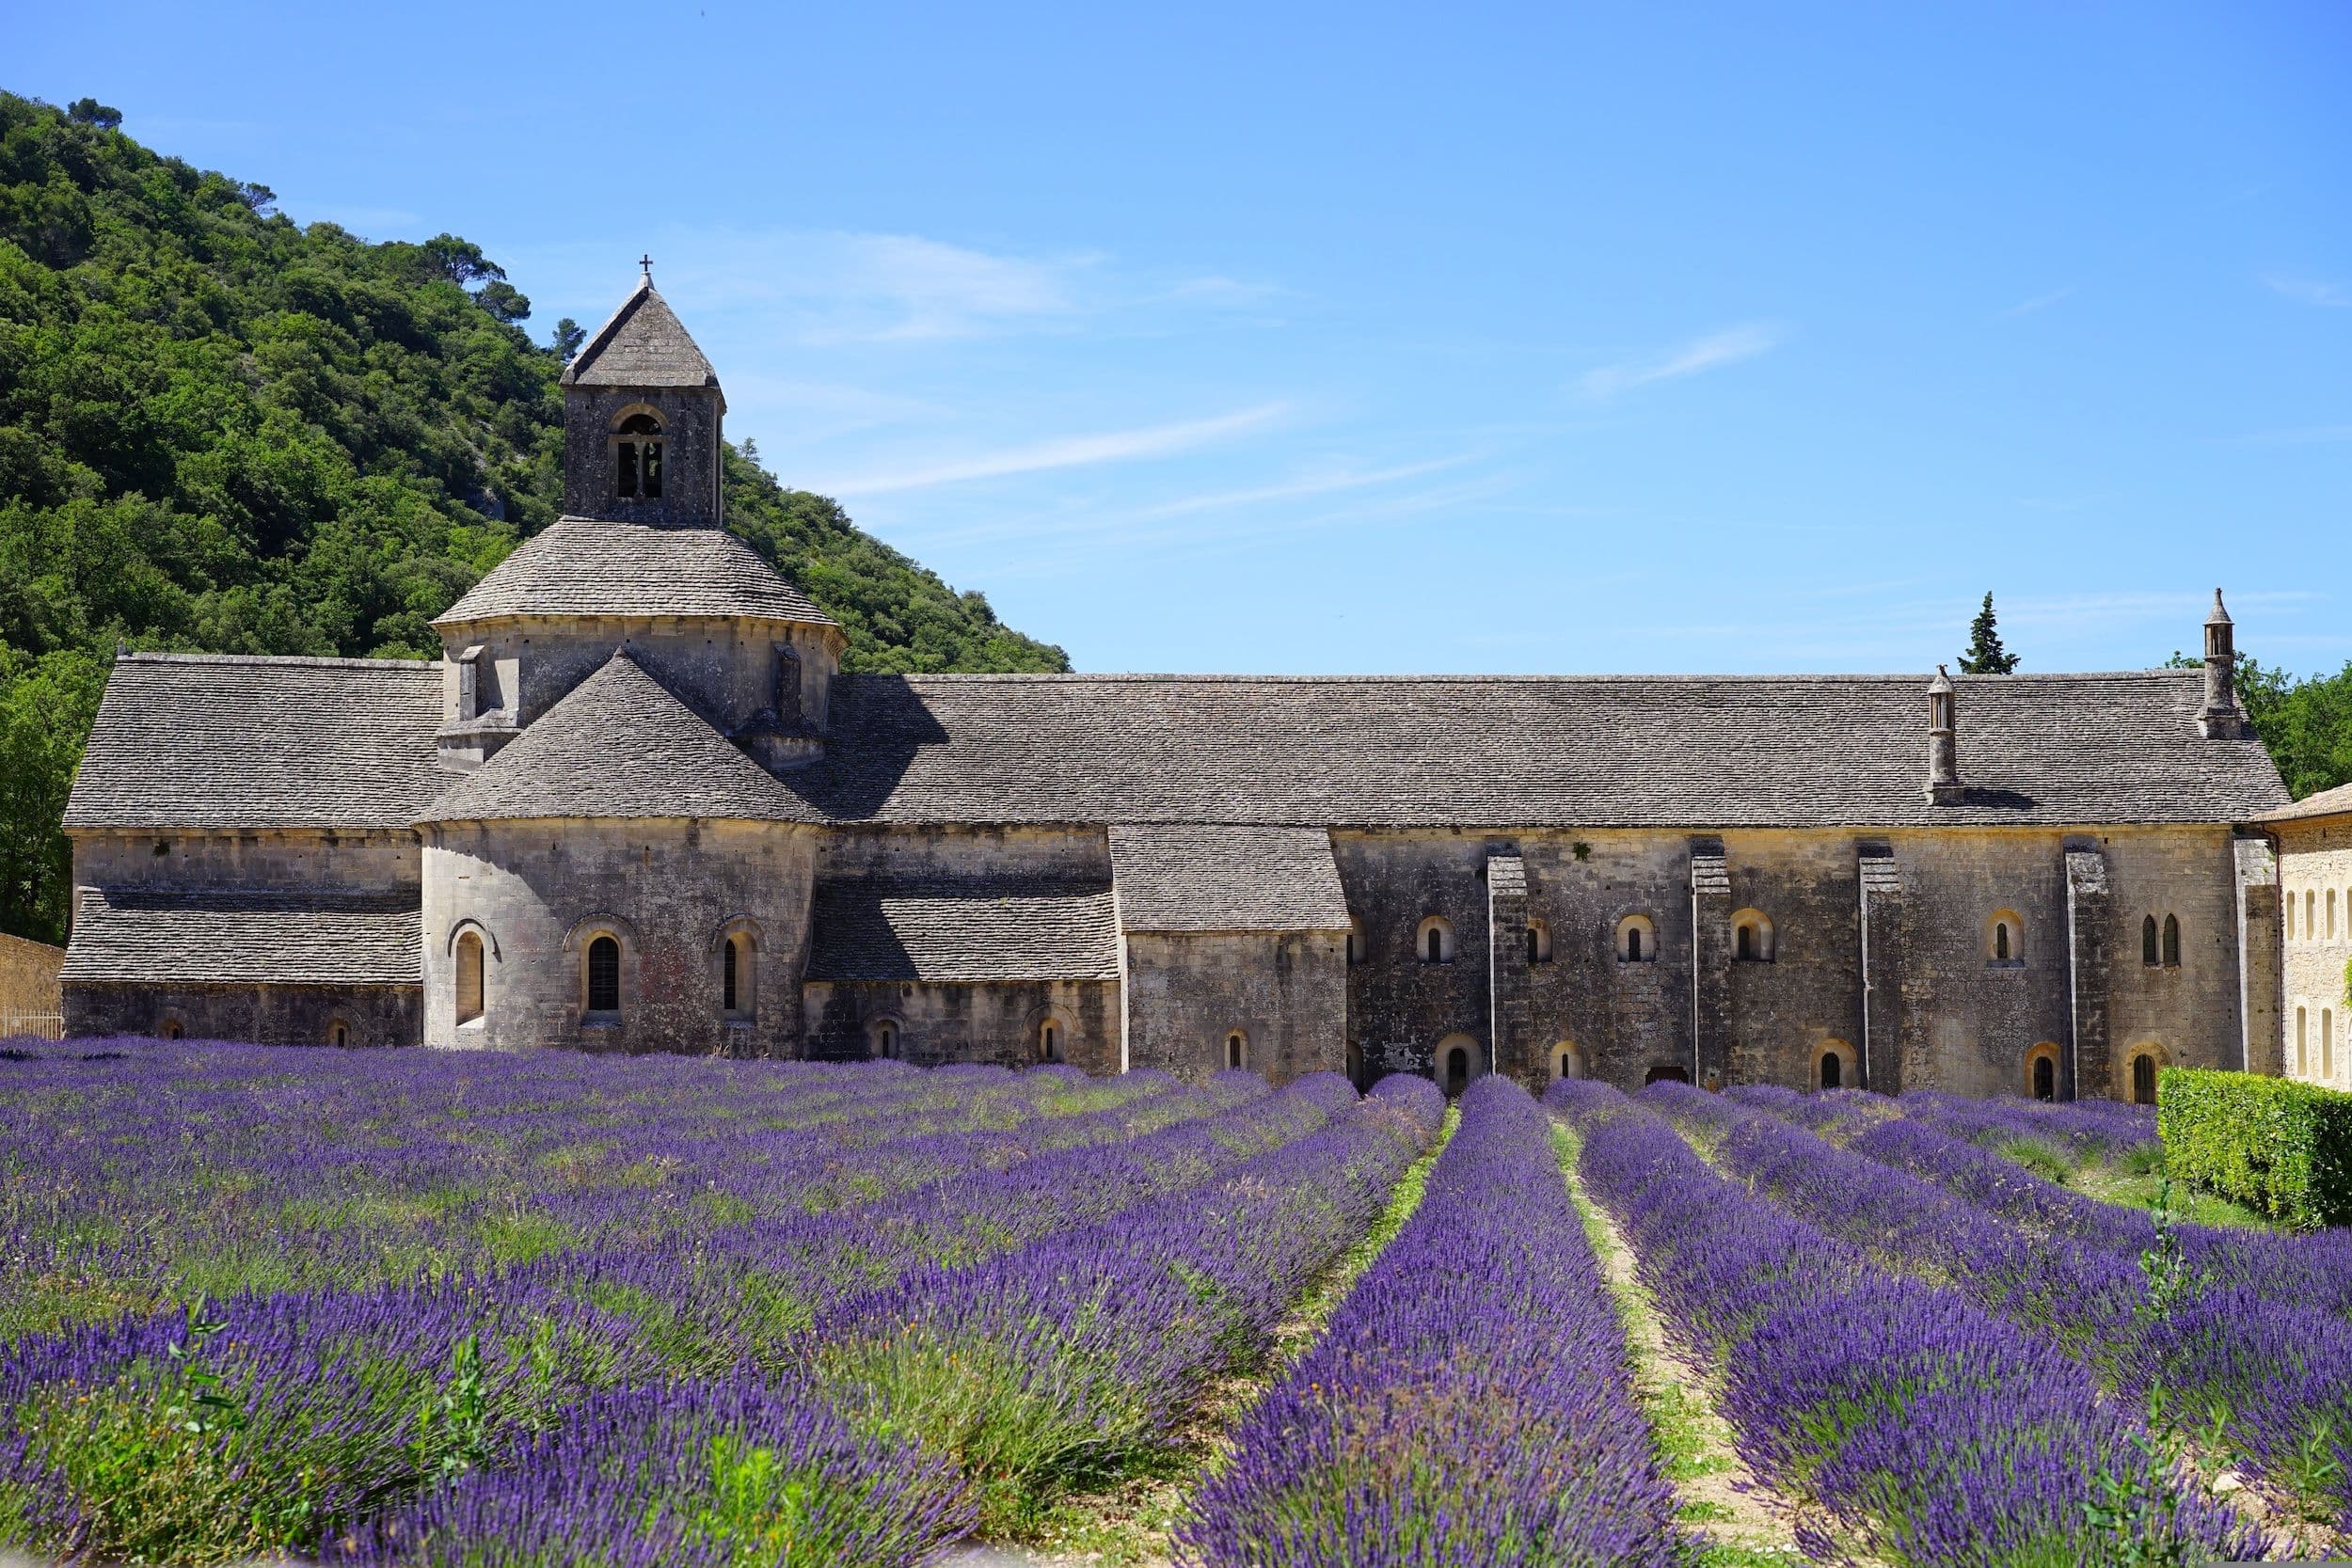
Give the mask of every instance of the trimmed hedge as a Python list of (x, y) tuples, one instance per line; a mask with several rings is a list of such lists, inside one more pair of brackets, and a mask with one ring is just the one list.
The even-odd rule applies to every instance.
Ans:
[(2158, 1126), (2169, 1175), (2241, 1202), (2293, 1228), (2305, 1229), (2352, 1222), (2352, 1095), (2299, 1081), (2233, 1071), (2165, 1068), (2158, 1080)]

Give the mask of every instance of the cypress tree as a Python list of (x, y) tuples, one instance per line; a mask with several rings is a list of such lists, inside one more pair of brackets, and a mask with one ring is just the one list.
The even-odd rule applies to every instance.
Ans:
[(1968, 674), (2008, 674), (2015, 673), (2020, 657), (2005, 651), (1998, 630), (1992, 593), (1988, 591), (1984, 596), (1980, 610), (1972, 622), (1970, 646), (1961, 657), (1959, 661), (1962, 672)]

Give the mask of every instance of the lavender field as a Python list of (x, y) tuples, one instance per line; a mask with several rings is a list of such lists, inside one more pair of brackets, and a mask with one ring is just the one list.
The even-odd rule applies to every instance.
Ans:
[(0, 1073), (0, 1543), (51, 1560), (390, 1565), (927, 1564), (982, 1541), (1202, 1568), (1343, 1564), (2179, 1563), (2321, 1554), (2352, 1517), (2352, 1262), (2343, 1237), (2193, 1226), (2088, 1196), (2065, 1176), (2159, 1158), (2146, 1112), (1910, 1098), (1557, 1084), (1542, 1102), (1500, 1078), (1476, 1081), (1454, 1111), (1427, 1080), (1310, 1078), (1279, 1090), (1236, 1072), (1193, 1086), (1154, 1072), (1094, 1081), (1070, 1070), (310, 1051), (138, 1040), (16, 1043)]

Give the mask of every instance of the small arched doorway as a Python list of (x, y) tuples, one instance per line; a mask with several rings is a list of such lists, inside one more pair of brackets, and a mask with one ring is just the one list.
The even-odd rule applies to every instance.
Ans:
[(1465, 1032), (1444, 1037), (1435, 1048), (1433, 1065), (1435, 1077), (1450, 1097), (1463, 1092), (1470, 1082), (1485, 1072), (1484, 1052), (1476, 1039)]
[(2153, 1105), (2156, 1101), (2156, 1065), (2153, 1056), (2144, 1053), (2134, 1057), (2132, 1064), (2132, 1090), (2134, 1104)]
[(1450, 1049), (1446, 1053), (1444, 1068), (1445, 1087), (1449, 1096), (1458, 1096), (1466, 1089), (1470, 1072), (1468, 1050), (1458, 1046)]
[(1691, 1080), (1688, 1070), (1680, 1065), (1671, 1064), (1653, 1065), (1645, 1075), (1645, 1085), (1668, 1081), (1689, 1084)]
[(1842, 1061), (1832, 1052), (1823, 1055), (1820, 1065), (1820, 1087), (1825, 1090), (1842, 1087)]
[(2036, 1056), (2032, 1069), (2032, 1086), (2034, 1098), (2039, 1101), (2048, 1101), (2055, 1100), (2055, 1063), (2049, 1056)]

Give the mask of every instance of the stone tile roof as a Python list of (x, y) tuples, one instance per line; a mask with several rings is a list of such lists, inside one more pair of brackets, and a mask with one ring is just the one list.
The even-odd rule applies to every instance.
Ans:
[(2260, 820), (2271, 822), (2294, 821), (2352, 813), (2352, 783), (2320, 792), (2265, 815)]
[(741, 540), (718, 529), (661, 527), (566, 515), (520, 546), (432, 624), (438, 627), (504, 616), (599, 615), (647, 617), (662, 615), (748, 617), (832, 626), (836, 624)]
[(1109, 828), (1109, 845), (1121, 927), (1134, 931), (1268, 931), (1348, 929), (1349, 916), (1327, 832), (1323, 830), (1252, 826), (1181, 826), (1116, 824)]
[(1117, 979), (1119, 972), (1119, 934), (1111, 890), (1106, 884), (1033, 879), (904, 882), (852, 880), (819, 882), (816, 891), (808, 979), (822, 981), (907, 981), (957, 982)]
[(480, 768), (459, 779), (417, 819), (431, 822), (541, 818), (726, 818), (758, 820), (814, 820), (814, 815), (762, 767), (745, 755), (624, 650), (578, 686)]
[(830, 760), (800, 787), (840, 818), (883, 822), (1203, 822), (1343, 827), (1885, 827), (1973, 824), (2076, 825), (2244, 821), (2285, 804), (2285, 790), (2259, 741), (2206, 741), (2197, 732), (2200, 671), (1956, 678), (1963, 800), (1937, 807), (1924, 798), (1929, 727), (1923, 676), (1316, 678), (1178, 676), (843, 676), (834, 687)]
[(133, 981), (192, 984), (421, 985), (421, 893), (416, 888), (365, 895), (307, 891), (84, 888), (80, 892), (62, 978), (67, 982)]
[(717, 373), (669, 306), (648, 279), (643, 280), (602, 328), (585, 342), (563, 373), (563, 385), (589, 387), (718, 387)]
[(135, 654), (117, 657), (64, 817), (67, 828), (247, 829), (297, 827), (359, 830), (406, 828), (439, 787), (435, 736), (442, 712), (442, 675), (438, 662)]

